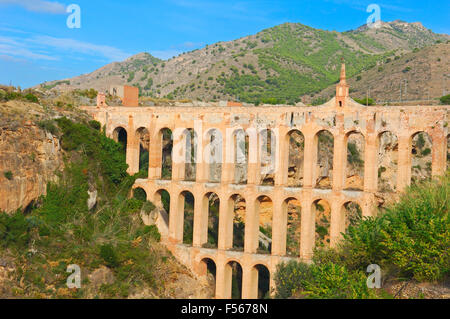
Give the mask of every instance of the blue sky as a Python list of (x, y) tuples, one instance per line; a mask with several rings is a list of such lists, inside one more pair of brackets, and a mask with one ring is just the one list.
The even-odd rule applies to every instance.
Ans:
[[(0, 83), (18, 85), (24, 88), (46, 81), (66, 78), (90, 72), (110, 62), (123, 60), (130, 55), (145, 51), (163, 59), (217, 42), (233, 40), (285, 22), (297, 22), (321, 29), (343, 31), (353, 29), (365, 24), (370, 13), (366, 12), (368, 5), (374, 3), (380, 5), (382, 21), (403, 20), (409, 22), (420, 22), (435, 32), (450, 34), (450, 0), (409, 1), (345, 0), (240, 0), (137, 0), (133, 1), (113, 0), (0, 0)], [(65, 9), (72, 3), (81, 7), (81, 28), (68, 28), (66, 22), (70, 14)]]

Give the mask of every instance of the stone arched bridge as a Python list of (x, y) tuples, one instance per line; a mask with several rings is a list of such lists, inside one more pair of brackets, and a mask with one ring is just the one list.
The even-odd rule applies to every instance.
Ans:
[[(315, 244), (315, 213), (313, 204), (321, 200), (330, 203), (331, 216), (329, 238), (331, 246), (335, 246), (346, 226), (344, 205), (350, 202), (356, 203), (360, 206), (363, 216), (375, 215), (379, 173), (378, 153), (381, 134), (391, 132), (398, 139), (398, 157), (396, 177), (396, 191), (400, 192), (411, 183), (412, 159), (412, 139), (417, 134), (424, 131), (431, 139), (431, 176), (444, 175), (446, 168), (449, 106), (404, 106), (398, 107), (364, 106), (354, 102), (349, 96), (344, 72), (335, 97), (324, 105), (312, 107), (300, 106), (198, 106), (110, 107), (103, 103), (96, 107), (83, 107), (105, 127), (107, 135), (118, 138), (117, 128), (126, 131), (126, 151), (130, 174), (139, 171), (140, 141), (139, 131), (146, 129), (149, 137), (149, 157), (148, 178), (138, 180), (135, 186), (144, 189), (149, 200), (159, 204), (163, 190), (170, 195), (169, 233), (164, 240), (170, 250), (198, 275), (206, 274), (207, 265), (213, 263), (216, 268), (216, 298), (231, 298), (232, 263), (240, 264), (242, 272), (242, 298), (258, 298), (258, 269), (265, 267), (270, 274), (270, 284), (272, 288), (277, 264), (292, 257), (286, 256), (287, 216), (287, 202), (295, 198), (301, 205), (301, 222), (299, 258), (310, 261)], [(364, 137), (363, 167), (364, 171), (363, 187), (359, 190), (345, 190), (348, 136), (356, 131)], [(318, 134), (325, 130), (334, 136), (331, 185), (330, 189), (318, 189)], [(303, 181), (301, 188), (288, 186), (289, 136), (294, 130), (301, 132), (304, 138)], [(272, 240), (269, 254), (258, 253), (260, 223), (259, 212), (262, 197), (272, 203)], [(248, 137), (248, 154), (246, 175), (246, 183), (235, 184), (236, 131), (244, 130)], [(236, 195), (245, 200), (245, 227), (244, 246), (242, 251), (233, 250), (233, 219)], [(216, 249), (205, 248), (208, 238), (208, 199), (213, 193), (219, 200), (218, 243)], [(271, 172), (274, 176), (272, 185), (262, 185), (261, 168), (261, 133), (267, 130), (271, 131)], [(183, 245), (184, 202), (186, 192), (194, 197), (194, 217), (192, 245)], [(172, 175), (170, 180), (162, 179), (163, 135), (165, 128), (173, 133)], [(186, 141), (188, 128), (195, 132), (196, 167), (194, 179), (186, 180)], [(220, 162), (221, 177), (212, 179), (210, 166)], [(207, 163), (212, 150), (217, 161), (212, 164)], [(212, 144), (211, 132), (218, 133)]]

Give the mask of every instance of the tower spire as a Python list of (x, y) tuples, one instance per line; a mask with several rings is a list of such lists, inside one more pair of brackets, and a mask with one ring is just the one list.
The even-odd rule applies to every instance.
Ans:
[(345, 63), (343, 58), (341, 59), (342, 63), (341, 67), (340, 82), (342, 84), (346, 84), (346, 68)]
[(337, 107), (341, 107), (345, 106), (347, 98), (349, 97), (349, 86), (346, 81), (346, 69), (344, 60), (342, 57), (341, 61), (342, 61), (340, 77), (340, 82), (337, 84), (336, 89), (336, 105)]

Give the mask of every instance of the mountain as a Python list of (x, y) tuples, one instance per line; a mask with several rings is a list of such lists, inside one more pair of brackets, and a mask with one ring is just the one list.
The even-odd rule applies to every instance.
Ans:
[(383, 22), (378, 29), (363, 26), (355, 30), (345, 32), (327, 31), (316, 29), (297, 23), (287, 23), (264, 30), (256, 34), (228, 42), (220, 42), (178, 56), (165, 61), (153, 57), (147, 53), (141, 53), (121, 62), (112, 63), (91, 73), (69, 79), (44, 83), (40, 87), (63, 89), (81, 89), (94, 88), (98, 90), (105, 90), (112, 84), (127, 84), (139, 87), (142, 95), (175, 99), (198, 99), (203, 100), (236, 99), (248, 102), (287, 102), (292, 103), (300, 100), (301, 96), (317, 94), (337, 81), (339, 76), (338, 69), (342, 58), (346, 61), (348, 76), (352, 77), (372, 69), (379, 63), (433, 44), (450, 40), (450, 36), (437, 34), (417, 23), (408, 23), (400, 21)]
[[(389, 58), (379, 61), (377, 66), (367, 71), (347, 79), (350, 87), (352, 97), (356, 98), (365, 99), (367, 95), (372, 98), (376, 99), (377, 103), (384, 103), (389, 102), (430, 100), (448, 94), (448, 84), (447, 80), (449, 76), (450, 64), (449, 54), (450, 50), (450, 43), (441, 43), (405, 54), (401, 56), (397, 56), (393, 59)], [(307, 103), (319, 104), (324, 101), (328, 101), (335, 93), (335, 86), (331, 85), (319, 93), (306, 97), (302, 100)]]

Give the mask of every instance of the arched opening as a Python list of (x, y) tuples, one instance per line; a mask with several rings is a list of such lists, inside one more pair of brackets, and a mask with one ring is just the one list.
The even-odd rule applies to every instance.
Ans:
[(347, 157), (345, 181), (344, 189), (351, 190), (364, 190), (364, 163), (365, 141), (364, 137), (361, 133), (357, 132), (352, 132), (347, 135)]
[(117, 127), (113, 132), (113, 139), (117, 142), (121, 144), (123, 149), (123, 152), (126, 152), (127, 144), (127, 131), (122, 127)]
[(212, 259), (208, 258), (203, 258), (200, 263), (200, 272), (201, 276), (204, 276), (208, 284), (209, 289), (208, 293), (211, 299), (212, 298), (213, 298), (215, 294), (216, 278), (216, 265), (214, 261)]
[(220, 131), (216, 129), (212, 129), (207, 133), (208, 139), (208, 144), (205, 151), (207, 155), (207, 163), (209, 166), (209, 182), (220, 183), (222, 174), (222, 168), (223, 156), (222, 152), (223, 140), (222, 135)]
[(209, 193), (204, 196), (204, 201), (206, 201), (208, 212), (208, 230), (207, 228), (208, 239), (207, 243), (203, 245), (203, 247), (212, 248), (218, 248), (219, 232), (219, 214), (220, 200), (216, 193)]
[(158, 206), (163, 208), (167, 214), (170, 214), (170, 196), (169, 192), (164, 189), (161, 189), (155, 193), (155, 204)]
[(390, 132), (384, 132), (379, 135), (378, 140), (378, 191), (384, 193), (389, 193), (396, 192), (397, 186), (398, 158), (398, 139), (396, 135)]
[(331, 207), (329, 203), (325, 200), (320, 199), (315, 201), (312, 205), (312, 210), (315, 221), (315, 247), (319, 248), (328, 247), (330, 246), (330, 234), (331, 212)]
[(234, 155), (234, 180), (235, 184), (247, 184), (248, 169), (249, 155), (249, 135), (243, 130), (241, 129), (234, 132), (233, 138), (235, 150)]
[(293, 187), (303, 187), (303, 179), (304, 151), (305, 141), (304, 136), (301, 132), (297, 130), (293, 130), (288, 134), (289, 138), (289, 149), (288, 168), (287, 166), (288, 174), (288, 186)]
[(344, 221), (343, 229), (341, 228), (342, 232), (347, 232), (348, 228), (351, 226), (353, 227), (357, 225), (362, 219), (362, 210), (359, 204), (355, 202), (348, 202), (343, 205), (342, 210), (342, 214)]
[(412, 136), (412, 146), (411, 150), (412, 154), (411, 181), (412, 184), (431, 179), (432, 173), (432, 140), (430, 136), (425, 132), (418, 132)]
[(147, 194), (145, 190), (142, 188), (138, 187), (134, 189), (133, 190), (133, 198), (134, 198), (141, 201), (147, 201)]
[(180, 199), (183, 209), (184, 218), (183, 219), (183, 244), (190, 245), (194, 244), (193, 243), (194, 217), (194, 206), (195, 202), (194, 197), (192, 193), (188, 191), (185, 191), (180, 194)]
[(194, 129), (190, 128), (185, 131), (185, 143), (186, 148), (185, 161), (185, 181), (196, 181), (196, 173), (197, 151), (198, 139)]
[(292, 257), (296, 257), (300, 256), (300, 250), (301, 228), (301, 205), (300, 201), (295, 198), (289, 198), (284, 201), (283, 206), (284, 213), (287, 218), (286, 246), (286, 255)]
[(254, 276), (251, 276), (257, 281), (252, 284), (254, 284), (256, 289), (257, 289), (257, 293), (254, 295), (259, 299), (269, 299), (270, 297), (270, 273), (267, 267), (261, 264), (260, 264), (253, 266), (252, 272), (255, 272)]
[(325, 189), (332, 189), (333, 167), (334, 141), (334, 136), (329, 132), (324, 130), (319, 132), (318, 132), (315, 138), (315, 142), (317, 143), (317, 147), (316, 180), (316, 188)]
[(259, 228), (257, 232), (258, 252), (262, 254), (270, 254), (272, 246), (272, 231), (273, 209), (273, 202), (269, 197), (265, 196), (261, 196), (257, 198), (255, 206), (257, 214), (254, 215), (258, 217), (258, 224)]
[(237, 299), (242, 299), (242, 267), (237, 261), (231, 261), (226, 264), (225, 269), (225, 276), (226, 298)]
[(238, 195), (233, 195), (230, 199), (232, 216), (233, 220), (232, 221), (232, 240), (233, 240), (232, 244), (233, 250), (241, 251), (244, 249), (245, 229), (246, 201), (242, 196), (237, 194)]
[(167, 128), (160, 130), (161, 138), (162, 158), (161, 167), (162, 171), (161, 172), (161, 180), (172, 180), (172, 160), (173, 142), (173, 138), (172, 131)]
[(148, 173), (149, 163), (149, 154), (150, 140), (150, 136), (149, 132), (147, 128), (141, 127), (136, 131), (136, 135), (139, 139), (139, 171), (147, 171)]
[(265, 129), (260, 132), (259, 136), (260, 150), (260, 167), (261, 181), (261, 185), (270, 186), (274, 186), (275, 177), (276, 149), (276, 137), (274, 133), (271, 129)]

